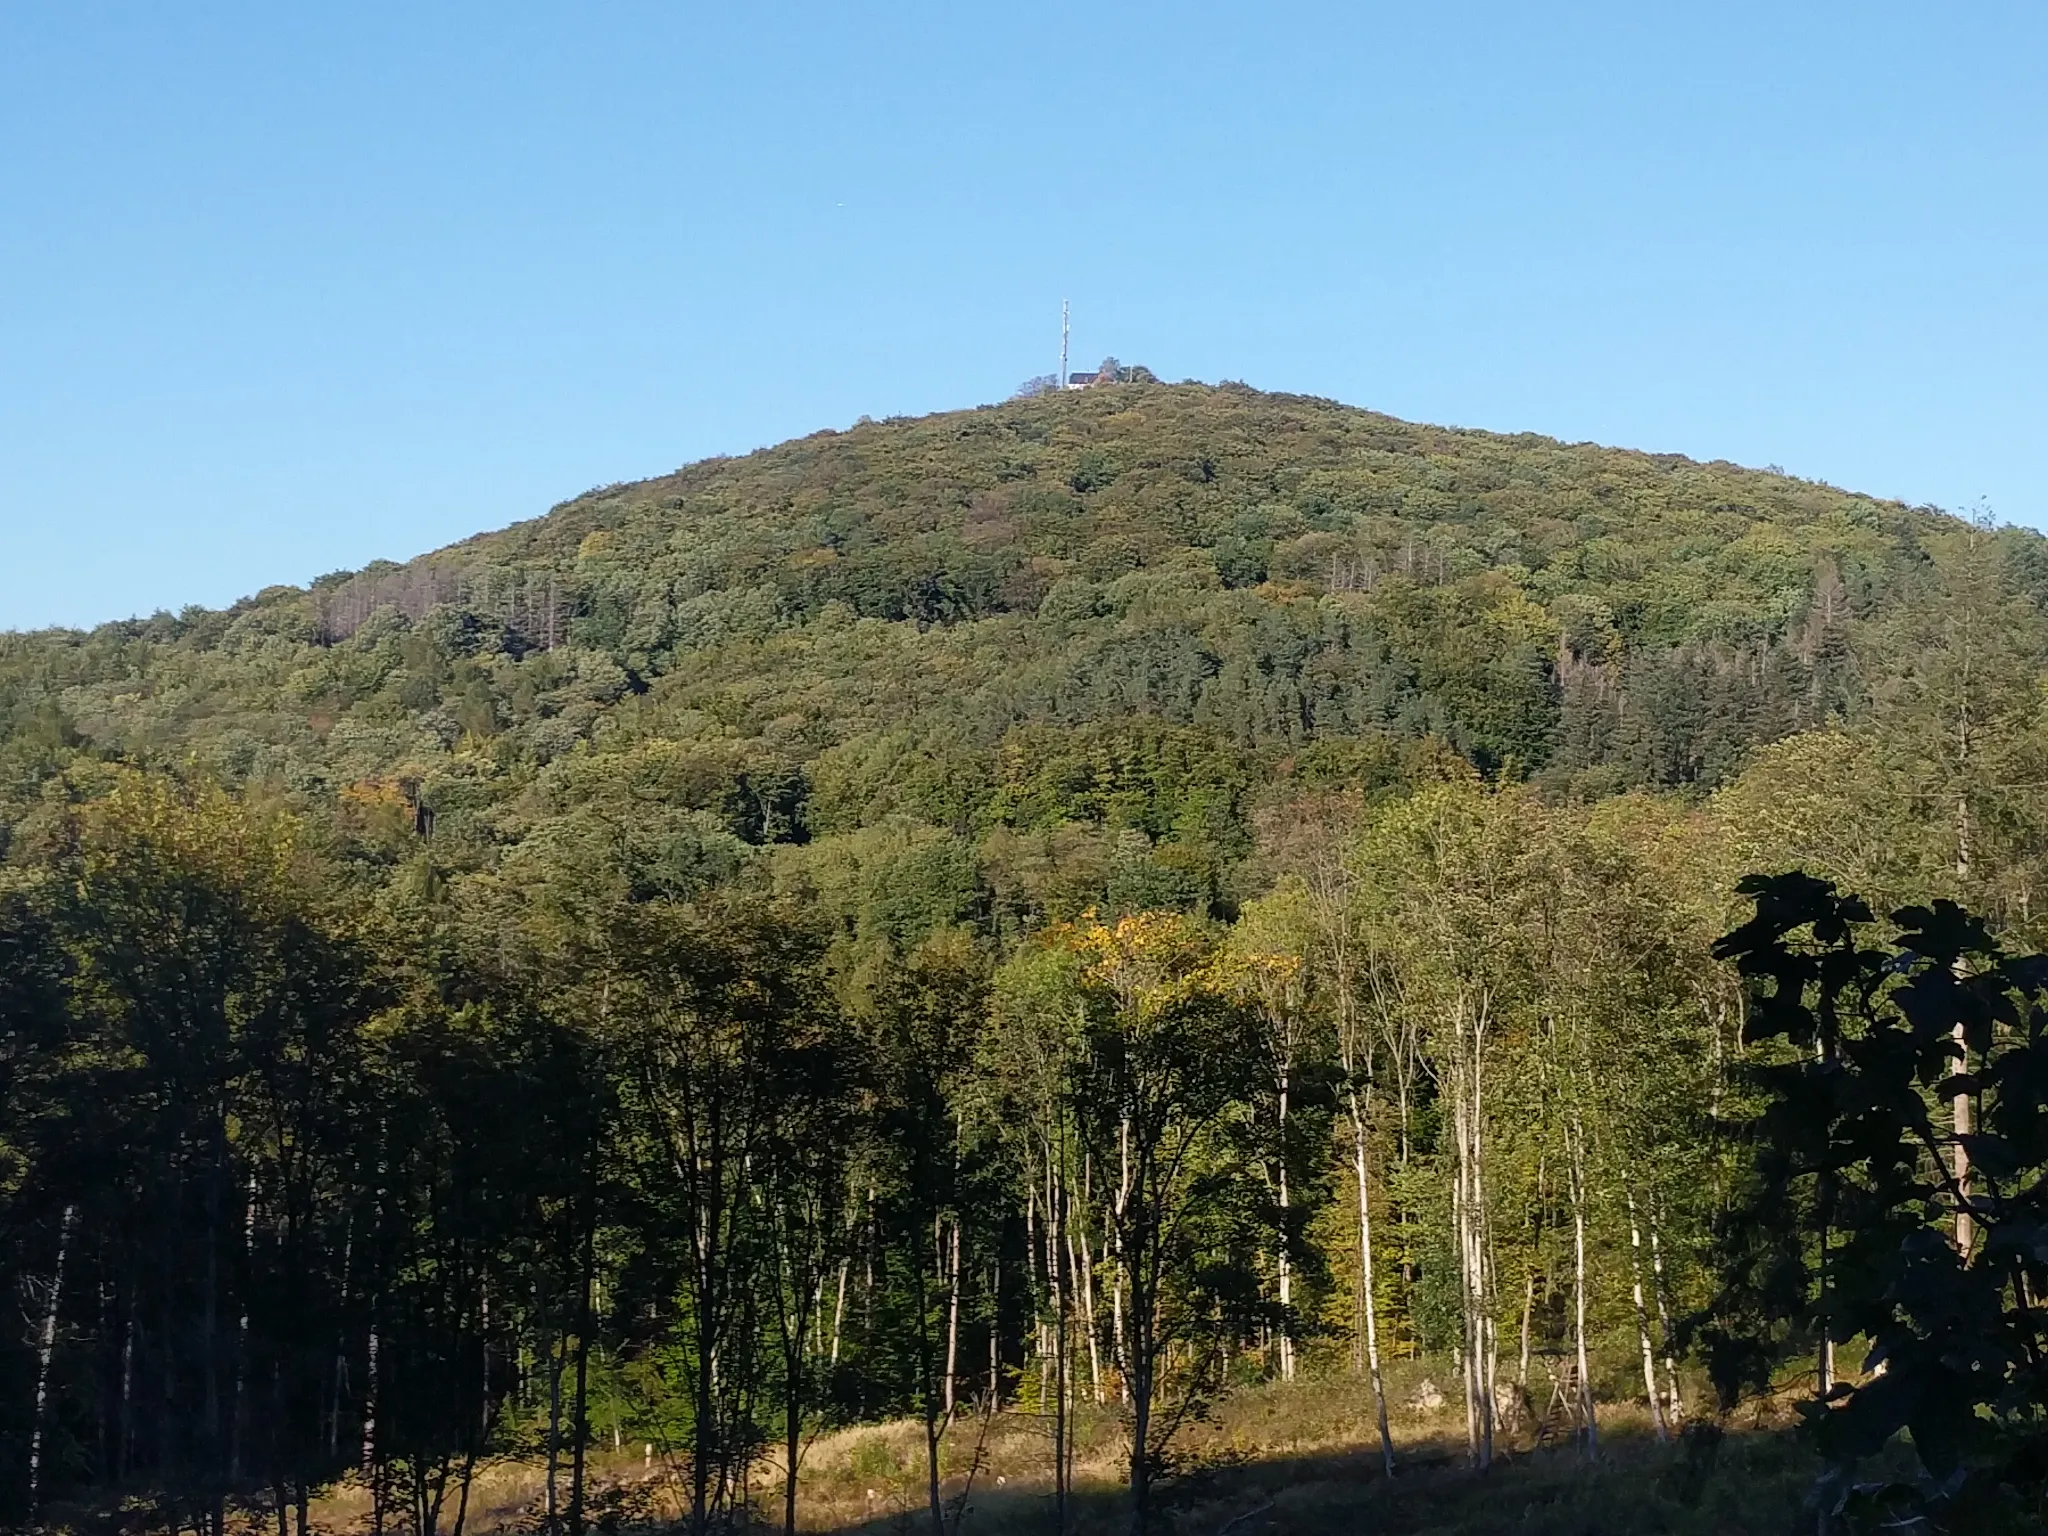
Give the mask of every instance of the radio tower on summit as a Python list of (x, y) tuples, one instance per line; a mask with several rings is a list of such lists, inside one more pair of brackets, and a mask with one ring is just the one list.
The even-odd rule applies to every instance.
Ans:
[(1060, 364), (1058, 374), (1058, 387), (1062, 390), (1066, 389), (1068, 380), (1069, 302), (1063, 298), (1062, 305), (1062, 314)]

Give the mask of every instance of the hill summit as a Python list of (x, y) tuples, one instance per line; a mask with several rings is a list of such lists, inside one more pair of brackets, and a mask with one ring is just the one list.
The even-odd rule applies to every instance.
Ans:
[[(221, 779), (330, 803), (395, 794), (461, 858), (487, 862), (603, 783), (703, 819), (743, 845), (797, 839), (901, 818), (965, 832), (1091, 820), (1160, 840), (1215, 838), (1262, 786), (1400, 769), (1417, 749), (1458, 754), (1483, 772), (1543, 776), (1591, 791), (1716, 783), (1755, 745), (1864, 707), (1892, 619), (1928, 599), (1931, 548), (1964, 527), (1945, 515), (1723, 463), (1409, 423), (1325, 400), (1222, 387), (1132, 382), (830, 432), (582, 495), (537, 518), (418, 558), (265, 592), (228, 609), (0, 639), (0, 722), (17, 798), (65, 746), (195, 764)], [(2022, 576), (2041, 569), (2039, 540), (2010, 536)]]

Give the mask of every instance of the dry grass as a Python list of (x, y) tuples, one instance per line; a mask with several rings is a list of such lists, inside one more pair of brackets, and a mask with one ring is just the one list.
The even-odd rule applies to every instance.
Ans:
[[(1183, 1435), (1184, 1472), (1163, 1490), (1163, 1526), (1180, 1536), (1329, 1536), (1363, 1530), (1424, 1536), (1480, 1536), (1501, 1531), (1543, 1536), (1619, 1536), (1661, 1531), (1680, 1536), (1760, 1536), (1790, 1529), (1816, 1468), (1784, 1431), (1784, 1415), (1757, 1411), (1726, 1433), (1659, 1447), (1641, 1406), (1611, 1403), (1602, 1407), (1603, 1456), (1592, 1464), (1570, 1449), (1533, 1450), (1529, 1431), (1503, 1437), (1495, 1466), (1481, 1474), (1464, 1466), (1462, 1403), (1448, 1396), (1433, 1410), (1417, 1403), (1426, 1367), (1404, 1363), (1389, 1378), (1401, 1472), (1392, 1482), (1382, 1475), (1371, 1395), (1362, 1382), (1344, 1375), (1239, 1390)], [(922, 1425), (904, 1421), (835, 1431), (810, 1444), (802, 1464), (800, 1514), (805, 1531), (917, 1536), (928, 1528)], [(1053, 1527), (1048, 1426), (1035, 1415), (1004, 1412), (987, 1421), (963, 1416), (945, 1437), (942, 1494), (960, 1513), (957, 1536), (1037, 1536)], [(594, 1510), (600, 1528), (662, 1528), (680, 1520), (679, 1477), (659, 1456), (606, 1454), (593, 1458)], [(1114, 1413), (1090, 1408), (1079, 1417), (1073, 1536), (1103, 1536), (1125, 1529), (1121, 1483), (1126, 1444)], [(472, 1493), (469, 1530), (484, 1533), (535, 1527), (544, 1496), (544, 1473), (535, 1465), (502, 1463), (481, 1470)], [(319, 1523), (329, 1531), (361, 1531), (369, 1510), (360, 1489), (339, 1489), (319, 1506)], [(755, 1493), (755, 1520), (780, 1528), (780, 1466), (764, 1466)]]
[[(1423, 1372), (1411, 1371), (1394, 1429), (1401, 1472), (1392, 1482), (1383, 1477), (1369, 1392), (1348, 1378), (1259, 1387), (1238, 1393), (1184, 1438), (1190, 1474), (1165, 1491), (1166, 1519), (1178, 1536), (1329, 1536), (1363, 1530), (1438, 1536), (1507, 1532), (1591, 1536), (1660, 1532), (1721, 1536), (1784, 1531), (1795, 1517), (1816, 1469), (1774, 1415), (1758, 1416), (1724, 1438), (1659, 1447), (1644, 1408), (1609, 1404), (1601, 1411), (1605, 1454), (1592, 1465), (1571, 1450), (1532, 1451), (1526, 1434), (1506, 1441), (1494, 1466), (1482, 1475), (1465, 1467), (1461, 1402), (1426, 1411), (1406, 1399)], [(804, 1475), (806, 1529), (879, 1536), (925, 1529), (921, 1430), (914, 1424), (847, 1430), (814, 1446)], [(991, 1427), (985, 1464), (967, 1500), (961, 1536), (1020, 1536), (1052, 1530), (1048, 1440), (1036, 1420), (1008, 1415)], [(1083, 1426), (1073, 1525), (1078, 1536), (1102, 1536), (1125, 1529), (1120, 1483), (1125, 1445), (1106, 1414)], [(960, 1495), (973, 1426), (955, 1430), (947, 1494)]]

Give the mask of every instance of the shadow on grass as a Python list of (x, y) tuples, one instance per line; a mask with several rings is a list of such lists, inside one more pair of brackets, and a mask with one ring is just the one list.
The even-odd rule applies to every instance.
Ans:
[[(1233, 1415), (1192, 1436), (1194, 1463), (1158, 1490), (1156, 1536), (1349, 1536), (1353, 1532), (1409, 1536), (1629, 1536), (1773, 1536), (1814, 1529), (1807, 1497), (1820, 1467), (1793, 1434), (1758, 1415), (1742, 1428), (1693, 1427), (1677, 1444), (1659, 1446), (1638, 1423), (1604, 1423), (1602, 1455), (1590, 1461), (1571, 1448), (1505, 1452), (1483, 1473), (1466, 1466), (1461, 1436), (1444, 1416), (1402, 1434), (1399, 1475), (1386, 1478), (1376, 1446), (1337, 1414), (1306, 1412), (1319, 1401), (1313, 1389), (1245, 1395)], [(932, 1526), (917, 1494), (921, 1427), (905, 1422), (842, 1430), (806, 1474), (802, 1527), (807, 1536), (927, 1536)], [(1045, 1444), (1030, 1417), (1006, 1414), (983, 1444), (990, 1457), (947, 1536), (1060, 1536), (1052, 1498), (1043, 1479)], [(673, 1481), (622, 1456), (593, 1467), (592, 1536), (668, 1536), (685, 1528)], [(1070, 1504), (1066, 1536), (1125, 1536), (1130, 1526), (1108, 1419), (1096, 1423)], [(507, 1462), (485, 1470), (472, 1497), (469, 1536), (514, 1536), (541, 1530), (540, 1468)], [(133, 1506), (54, 1520), (51, 1528), (93, 1536), (130, 1536), (167, 1527)], [(316, 1505), (315, 1528), (332, 1536), (369, 1536), (368, 1502), (346, 1487)], [(764, 1482), (741, 1529), (780, 1531), (780, 1505)], [(269, 1536), (271, 1521), (254, 1509), (237, 1531)], [(1291, 1432), (1330, 1438), (1275, 1442)], [(961, 1480), (951, 1477), (945, 1491), (958, 1498)], [(1342, 1402), (1341, 1382), (1324, 1395)]]
[[(1483, 1472), (1466, 1467), (1461, 1447), (1443, 1441), (1410, 1447), (1391, 1481), (1383, 1474), (1377, 1449), (1333, 1450), (1209, 1464), (1172, 1481), (1160, 1491), (1157, 1530), (1176, 1536), (1320, 1536), (1362, 1532), (1417, 1536), (1478, 1536), (1499, 1531), (1549, 1536), (1627, 1536), (1653, 1532), (1684, 1536), (1777, 1536), (1796, 1527), (1817, 1468), (1812, 1456), (1785, 1432), (1757, 1430), (1720, 1436), (1708, 1427), (1666, 1447), (1638, 1438), (1611, 1439), (1594, 1462), (1567, 1448), (1504, 1456)], [(959, 1524), (960, 1536), (1057, 1536), (1052, 1496), (1044, 1488), (977, 1485)], [(1078, 1489), (1070, 1500), (1071, 1536), (1107, 1536), (1128, 1531), (1128, 1507), (1121, 1489), (1098, 1485)], [(931, 1528), (925, 1512), (913, 1508), (830, 1527), (836, 1536), (918, 1536)]]

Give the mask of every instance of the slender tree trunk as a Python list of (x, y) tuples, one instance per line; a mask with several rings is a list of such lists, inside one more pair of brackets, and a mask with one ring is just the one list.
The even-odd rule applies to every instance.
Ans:
[(1540, 1152), (1536, 1181), (1536, 1200), (1537, 1210), (1530, 1263), (1525, 1278), (1525, 1293), (1520, 1322), (1515, 1404), (1518, 1425), (1525, 1415), (1534, 1415), (1535, 1407), (1529, 1388), (1532, 1342), (1533, 1311), (1539, 1273), (1543, 1275), (1547, 1289), (1549, 1272), (1547, 1266), (1548, 1205), (1547, 1160)]
[(1360, 1245), (1367, 1361), (1374, 1398), (1384, 1471), (1389, 1478), (1395, 1475), (1395, 1462), (1377, 1333), (1374, 1264), (1366, 1147), (1367, 1137), (1364, 1117), (1355, 1090), (1348, 1099), (1353, 1130), (1355, 1172), (1358, 1188)]
[(1495, 1433), (1498, 1427), (1498, 1398), (1499, 1348), (1497, 1320), (1490, 1309), (1493, 1287), (1491, 1281), (1492, 1261), (1489, 1238), (1485, 1260), (1485, 1272), (1488, 1277), (1487, 1291), (1488, 1309), (1482, 1318), (1482, 1329), (1485, 1345), (1483, 1391), (1483, 1451), (1486, 1465), (1490, 1466), (1493, 1454)]
[(1817, 1396), (1824, 1403), (1830, 1398), (1836, 1378), (1835, 1363), (1835, 1342), (1831, 1337), (1832, 1320), (1827, 1301), (1831, 1286), (1829, 1255), (1831, 1232), (1829, 1225), (1824, 1220), (1820, 1228), (1819, 1287), (1822, 1304), (1822, 1332), (1817, 1353)]
[(958, 1376), (958, 1357), (961, 1292), (961, 1221), (956, 1213), (951, 1222), (950, 1261), (948, 1271), (948, 1312), (945, 1378), (942, 1403), (949, 1418), (954, 1411)]
[[(234, 1354), (234, 1375), (229, 1411), (229, 1482), (239, 1484), (242, 1468), (242, 1429), (244, 1417), (243, 1404), (246, 1381), (250, 1320), (245, 1277), (245, 1288), (237, 1321)], [(242, 1239), (244, 1274), (246, 1278), (252, 1264), (258, 1190), (257, 1176), (253, 1166), (248, 1177)]]
[[(1957, 1208), (1954, 1224), (1955, 1246), (1966, 1264), (1970, 1258), (1975, 1244), (1975, 1221), (1968, 1204), (1972, 1193), (1972, 1169), (1964, 1139), (1973, 1132), (1972, 1102), (1968, 1092), (1958, 1092), (1952, 1099), (1953, 1126), (1955, 1137), (1953, 1152), (1954, 1175), (1957, 1193)], [(1969, 1069), (1969, 1059), (1963, 1023), (1954, 1025), (1954, 1037), (1959, 1055), (1957, 1069), (1960, 1073)]]
[(941, 1446), (944, 1430), (939, 1408), (939, 1399), (933, 1388), (932, 1378), (936, 1364), (934, 1342), (931, 1337), (930, 1309), (932, 1300), (927, 1276), (921, 1272), (917, 1277), (916, 1298), (918, 1307), (919, 1361), (926, 1455), (928, 1506), (932, 1536), (946, 1536), (941, 1484)]
[(226, 1181), (226, 1126), (217, 1125), (214, 1132), (214, 1159), (207, 1183), (206, 1265), (200, 1333), (204, 1376), (203, 1435), (206, 1448), (209, 1518), (215, 1536), (223, 1536), (225, 1449), (221, 1413), (220, 1274), (221, 1231)]
[(863, 1265), (864, 1271), (862, 1333), (863, 1345), (871, 1344), (873, 1339), (875, 1291), (874, 1261), (880, 1238), (876, 1208), (877, 1186), (870, 1182), (867, 1191), (867, 1241), (863, 1247)]
[(999, 1257), (990, 1269), (989, 1311), (989, 1360), (987, 1393), (988, 1411), (992, 1413), (1000, 1406), (1000, 1336), (1002, 1299), (1001, 1284), (1001, 1266)]
[(478, 1345), (480, 1372), (480, 1388), (478, 1410), (479, 1436), (485, 1433), (493, 1417), (491, 1329), (489, 1276), (487, 1272), (479, 1284), (479, 1322)]
[[(1833, 1195), (1831, 1176), (1824, 1171), (1819, 1177), (1817, 1193), (1818, 1237), (1817, 1276), (1819, 1309), (1822, 1315), (1822, 1328), (1817, 1355), (1817, 1396), (1822, 1403), (1828, 1399), (1834, 1383), (1834, 1342), (1831, 1336), (1832, 1319), (1829, 1298), (1831, 1287), (1830, 1259)], [(1825, 1063), (1831, 1059), (1830, 1041), (1824, 1036), (1815, 1043), (1816, 1060)]]
[[(330, 1459), (337, 1456), (339, 1448), (339, 1428), (348, 1357), (346, 1336), (338, 1332), (335, 1343), (326, 1428), (326, 1453)], [(340, 1277), (339, 1294), (345, 1303), (350, 1296), (353, 1271), (353, 1234), (355, 1214), (351, 1208), (345, 1223)], [(360, 1178), (360, 1167), (353, 1170), (355, 1178)]]
[(32, 1522), (39, 1504), (49, 1385), (54, 1355), (64, 1276), (76, 1211), (75, 1205), (67, 1204), (61, 1213), (58, 1244), (49, 1293), (37, 1333), (37, 1365), (27, 1475), (27, 1496), (28, 1514)]
[(380, 1397), (380, 1339), (375, 1314), (378, 1302), (372, 1298), (372, 1320), (366, 1343), (366, 1378), (360, 1454), (361, 1471), (372, 1492), (372, 1531), (380, 1536), (383, 1528), (384, 1494), (380, 1449), (378, 1443)]
[[(1070, 1210), (1064, 1223), (1067, 1265), (1080, 1306), (1082, 1328), (1088, 1347), (1090, 1397), (1099, 1406), (1104, 1400), (1100, 1339), (1094, 1296), (1094, 1260), (1088, 1233), (1085, 1207), (1077, 1221)], [(1116, 1293), (1116, 1352), (1121, 1356), (1121, 1293), (1120, 1289)]]
[(1053, 1439), (1056, 1525), (1059, 1536), (1064, 1536), (1069, 1526), (1069, 1487), (1067, 1447), (1070, 1436), (1068, 1372), (1069, 1368), (1069, 1301), (1065, 1273), (1068, 1245), (1060, 1229), (1065, 1225), (1065, 1204), (1063, 1183), (1049, 1160), (1048, 1166), (1047, 1263), (1050, 1277), (1054, 1311), (1053, 1341)]
[(125, 1482), (129, 1472), (133, 1448), (132, 1404), (133, 1400), (135, 1338), (136, 1327), (134, 1299), (131, 1293), (126, 1302), (122, 1333), (119, 1394), (116, 1425), (114, 1473), (117, 1482)]
[[(381, 1395), (379, 1314), (382, 1296), (373, 1288), (369, 1298), (370, 1319), (366, 1348), (366, 1372), (360, 1455), (361, 1470), (370, 1487), (372, 1505), (371, 1522), (372, 1536), (383, 1536), (386, 1498), (382, 1448), (379, 1443)], [(369, 1240), (372, 1261), (365, 1266), (373, 1276), (377, 1273), (375, 1261), (381, 1226), (386, 1189), (386, 1161), (388, 1125), (380, 1121), (378, 1132), (378, 1153)]]
[(1661, 1255), (1658, 1213), (1660, 1202), (1653, 1200), (1647, 1216), (1655, 1296), (1663, 1354), (1662, 1360), (1667, 1387), (1667, 1421), (1674, 1432), (1682, 1425), (1684, 1412), (1680, 1384), (1676, 1369), (1674, 1333), (1671, 1321), (1665, 1272)]
[(1534, 1297), (1536, 1289), (1536, 1271), (1533, 1264), (1525, 1279), (1525, 1298), (1520, 1320), (1519, 1349), (1516, 1382), (1518, 1393), (1527, 1394), (1531, 1355), (1531, 1341)]
[(1586, 1326), (1587, 1314), (1588, 1274), (1586, 1253), (1585, 1173), (1582, 1129), (1575, 1122), (1571, 1130), (1571, 1193), (1574, 1235), (1575, 1338), (1579, 1404), (1583, 1425), (1585, 1454), (1590, 1458), (1598, 1455), (1598, 1436), (1596, 1412), (1591, 1383)]
[(851, 1262), (850, 1256), (841, 1260), (837, 1285), (837, 1293), (830, 1338), (830, 1363), (836, 1367), (840, 1357), (842, 1328), (846, 1305), (847, 1286)]
[(1632, 1295), (1646, 1396), (1656, 1438), (1661, 1444), (1669, 1439), (1660, 1400), (1642, 1271), (1641, 1238), (1636, 1201), (1632, 1185), (1625, 1185), (1625, 1201), (1629, 1222)]
[(1460, 1376), (1465, 1403), (1468, 1459), (1477, 1465), (1479, 1441), (1476, 1365), (1477, 1361), (1473, 1273), (1473, 1255), (1470, 1226), (1470, 1175), (1469, 1108), (1462, 1079), (1454, 1084), (1452, 1103), (1455, 1162), (1453, 1182), (1453, 1224), (1458, 1253), (1461, 1321), (1459, 1352)]
[[(1126, 1325), (1125, 1280), (1129, 1256), (1123, 1252), (1121, 1237), (1115, 1236), (1113, 1316), (1115, 1354), (1119, 1367), (1119, 1396), (1124, 1403), (1129, 1404), (1133, 1365)], [(1120, 1178), (1116, 1204), (1116, 1234), (1122, 1233), (1131, 1190), (1130, 1144), (1130, 1122), (1127, 1114), (1121, 1119), (1119, 1131)]]
[(587, 1411), (587, 1385), (593, 1314), (593, 1290), (595, 1278), (594, 1247), (596, 1216), (593, 1198), (583, 1214), (578, 1313), (578, 1333), (572, 1423), (572, 1468), (568, 1523), (571, 1536), (583, 1536), (585, 1521), (585, 1478), (588, 1436)]
[(1465, 1318), (1463, 1375), (1467, 1399), (1468, 1451), (1477, 1468), (1490, 1466), (1495, 1410), (1493, 1397), (1497, 1366), (1497, 1335), (1490, 1317), (1489, 1242), (1486, 1230), (1483, 1164), (1483, 1081), (1481, 1066), (1484, 1024), (1476, 1009), (1468, 1022), (1464, 1006), (1458, 1013), (1460, 1036), (1453, 1086), (1454, 1126), (1459, 1165), (1454, 1214), (1459, 1237)]
[(1473, 1387), (1473, 1241), (1465, 1227), (1466, 1182), (1471, 1179), (1464, 1125), (1464, 1085), (1458, 1082), (1450, 1097), (1450, 1133), (1457, 1157), (1450, 1180), (1450, 1227), (1458, 1245), (1458, 1381), (1464, 1390), (1464, 1452), (1467, 1460), (1479, 1460), (1479, 1402)]
[(784, 1526), (784, 1536), (797, 1536), (798, 1480), (798, 1468), (801, 1449), (801, 1421), (792, 1402), (785, 1415)]
[(1483, 1355), (1481, 1386), (1481, 1466), (1491, 1466), (1497, 1413), (1498, 1333), (1494, 1310), (1495, 1292), (1493, 1246), (1485, 1182), (1484, 1139), (1483, 1060), (1479, 1022), (1475, 1020), (1471, 1116), (1473, 1173), (1471, 1203), (1478, 1287), (1476, 1298)]
[[(817, 1276), (812, 1262), (804, 1266), (814, 1277), (809, 1280), (813, 1295), (801, 1298), (784, 1313), (784, 1536), (797, 1536), (798, 1477), (804, 1416), (805, 1363), (813, 1314), (812, 1300), (822, 1301), (822, 1276)], [(785, 1295), (796, 1287), (778, 1287)], [(817, 1318), (822, 1323), (822, 1307)]]
[(1129, 1473), (1131, 1536), (1148, 1536), (1153, 1468), (1149, 1442), (1154, 1384), (1153, 1359), (1154, 1296), (1146, 1275), (1134, 1276), (1130, 1289), (1132, 1312), (1127, 1367), (1130, 1373), (1127, 1396), (1132, 1408), (1132, 1438)]
[(1280, 1378), (1284, 1383), (1295, 1380), (1295, 1366), (1291, 1248), (1292, 1237), (1290, 1221), (1291, 1201), (1288, 1162), (1288, 1141), (1290, 1094), (1289, 1074), (1284, 1070), (1279, 1074), (1277, 1127), (1279, 1140), (1278, 1199), (1282, 1228), (1277, 1263), (1278, 1300), (1281, 1311), (1279, 1347)]
[(546, 1528), (551, 1535), (560, 1529), (558, 1486), (561, 1418), (561, 1382), (563, 1367), (562, 1355), (566, 1348), (566, 1341), (550, 1337), (545, 1341), (548, 1357), (548, 1423), (545, 1451), (545, 1506)]
[(450, 1536), (464, 1536), (476, 1466), (482, 1451), (483, 1442), (489, 1431), (491, 1416), (488, 1412), (479, 1427), (477, 1438), (465, 1451), (459, 1478), (458, 1504)]
[[(1971, 1190), (1971, 1165), (1963, 1138), (1972, 1132), (1972, 1103), (1967, 1092), (1958, 1092), (1952, 1099), (1953, 1128), (1955, 1137), (1952, 1156), (1958, 1202), (1954, 1225), (1955, 1246), (1966, 1264), (1975, 1246), (1975, 1222), (1968, 1205)], [(1957, 839), (1956, 873), (1959, 886), (1967, 886), (1972, 872), (1972, 831), (1969, 801), (1966, 794), (1959, 794), (1956, 801)], [(1970, 724), (1967, 706), (1958, 727), (1958, 769), (1966, 768), (1971, 756)], [(1959, 1021), (1952, 1030), (1957, 1051), (1956, 1072), (1968, 1072), (1970, 1063), (1965, 1026)], [(1960, 961), (1955, 966), (1959, 975), (1964, 970)]]

